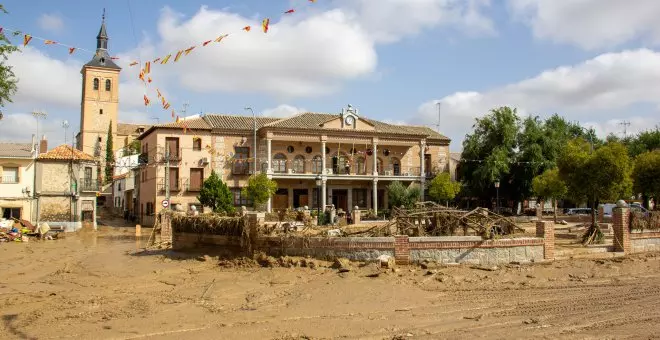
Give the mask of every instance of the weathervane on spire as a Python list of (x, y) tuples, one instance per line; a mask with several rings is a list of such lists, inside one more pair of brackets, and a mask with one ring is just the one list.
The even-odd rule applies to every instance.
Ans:
[(105, 19), (106, 13), (105, 15), (106, 10), (107, 9), (103, 8), (102, 20), (104, 24), (105, 20)]

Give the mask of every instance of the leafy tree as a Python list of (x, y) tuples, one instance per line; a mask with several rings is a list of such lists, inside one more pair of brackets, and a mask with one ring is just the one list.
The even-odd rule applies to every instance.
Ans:
[(141, 143), (140, 141), (136, 139), (131, 142), (131, 143), (127, 145), (124, 151), (124, 156), (136, 155), (141, 153)]
[(533, 190), (540, 200), (547, 199), (553, 199), (554, 215), (554, 221), (557, 222), (557, 200), (564, 197), (567, 193), (567, 189), (566, 185), (559, 176), (559, 171), (556, 169), (546, 170), (546, 171), (533, 179), (532, 184)]
[(621, 143), (610, 142), (592, 152), (590, 145), (582, 138), (570, 141), (558, 159), (559, 176), (566, 183), (569, 195), (575, 202), (586, 201), (591, 202), (592, 212), (592, 226), (585, 234), (584, 243), (589, 243), (594, 240), (598, 241), (602, 239), (602, 233), (597, 223), (595, 211), (600, 199), (614, 200), (629, 197), (632, 192), (632, 182), (631, 178), (632, 166), (627, 149)]
[(431, 198), (436, 202), (447, 201), (451, 200), (460, 192), (461, 188), (460, 183), (452, 181), (449, 173), (445, 172), (435, 175), (435, 177), (429, 184), (428, 189), (428, 193)]
[(110, 121), (109, 125), (106, 142), (105, 170), (105, 179), (106, 183), (112, 182), (113, 172), (113, 164), (115, 160), (114, 155), (113, 146), (112, 123)]
[[(8, 38), (0, 31), (0, 107), (4, 107), (5, 103), (11, 103), (12, 101), (11, 97), (16, 93), (18, 80), (15, 76), (11, 66), (7, 65), (6, 62), (10, 54), (19, 50), (16, 46), (12, 45)], [(4, 13), (8, 13), (0, 3), (0, 11)]]
[(213, 212), (219, 213), (223, 212), (228, 213), (233, 213), (235, 210), (233, 204), (233, 195), (228, 187), (216, 173), (212, 171), (211, 176), (204, 181), (198, 197), (197, 198), (202, 205), (209, 207), (213, 210)]
[(421, 189), (416, 185), (405, 187), (402, 183), (398, 181), (393, 181), (387, 188), (388, 192), (389, 204), (393, 207), (402, 207), (409, 208), (413, 207), (415, 203), (419, 200), (421, 193)]
[(278, 187), (276, 182), (268, 178), (265, 173), (260, 173), (262, 174), (253, 175), (249, 177), (247, 186), (242, 189), (242, 194), (246, 195), (248, 199), (252, 200), (253, 204), (255, 208), (266, 203), (271, 196), (276, 192)]
[(649, 206), (649, 198), (652, 197), (655, 199), (657, 209), (657, 203), (660, 198), (660, 149), (652, 152), (646, 152), (639, 155), (635, 160), (632, 175), (635, 193), (641, 193), (644, 200), (644, 204), (647, 209)]

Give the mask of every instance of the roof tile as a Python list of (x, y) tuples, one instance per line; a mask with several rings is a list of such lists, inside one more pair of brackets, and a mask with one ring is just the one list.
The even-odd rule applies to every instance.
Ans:
[(71, 146), (63, 144), (45, 153), (39, 155), (37, 159), (50, 160), (82, 160), (93, 161), (95, 160), (92, 156), (81, 151), (73, 148)]
[(14, 158), (32, 158), (32, 145), (29, 143), (13, 143), (7, 142), (9, 143), (0, 143), (0, 157)]

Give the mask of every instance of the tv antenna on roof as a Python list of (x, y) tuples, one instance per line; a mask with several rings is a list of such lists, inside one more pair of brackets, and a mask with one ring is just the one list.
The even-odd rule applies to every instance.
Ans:
[(436, 104), (437, 108), (438, 118), (437, 122), (436, 127), (437, 132), (440, 133), (440, 129), (441, 115), (441, 103), (439, 100)]
[(624, 139), (627, 138), (627, 127), (630, 126), (631, 123), (628, 121), (623, 121), (618, 124), (621, 125), (622, 125), (624, 130), (623, 132), (624, 138)]

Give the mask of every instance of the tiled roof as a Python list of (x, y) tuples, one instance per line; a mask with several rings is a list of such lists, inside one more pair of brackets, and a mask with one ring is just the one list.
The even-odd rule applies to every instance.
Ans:
[(32, 158), (32, 145), (29, 143), (11, 143), (0, 143), (0, 157), (15, 158)]
[(203, 129), (210, 130), (211, 126), (202, 118), (193, 118), (191, 119), (183, 119), (178, 122), (173, 122), (155, 125), (154, 127), (161, 128), (179, 128), (183, 129), (185, 127), (188, 129)]
[[(208, 114), (203, 117), (213, 128), (220, 129), (250, 130), (252, 130), (254, 125), (254, 118), (250, 116), (231, 115), (213, 114)], [(276, 122), (281, 120), (280, 118), (264, 117), (256, 117), (257, 128), (260, 128), (270, 123)]]
[[(294, 129), (301, 129), (310, 130), (323, 129), (320, 125), (332, 120), (340, 118), (340, 114), (310, 113), (309, 112), (300, 114), (268, 124), (267, 127)], [(427, 127), (422, 126), (396, 125), (386, 123), (362, 117), (360, 119), (374, 126), (376, 132), (381, 133), (401, 135), (422, 136), (429, 138), (444, 140), (449, 140), (448, 138)]]
[(145, 131), (151, 127), (151, 125), (147, 124), (133, 124), (121, 123), (117, 123), (117, 134), (120, 135), (139, 135), (138, 128), (144, 128)]
[(94, 161), (93, 157), (79, 150), (75, 149), (68, 145), (61, 145), (45, 153), (39, 155), (37, 159), (50, 160), (81, 160)]

